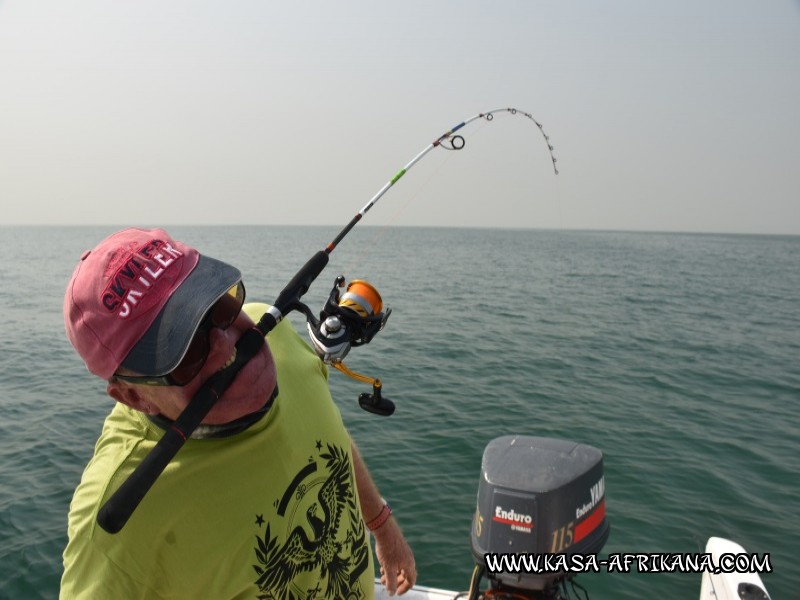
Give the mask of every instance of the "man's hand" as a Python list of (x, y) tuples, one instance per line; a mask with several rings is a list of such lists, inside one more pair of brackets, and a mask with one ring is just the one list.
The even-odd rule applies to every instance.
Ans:
[(375, 538), (375, 553), (380, 566), (381, 582), (386, 588), (389, 595), (392, 596), (396, 593), (402, 595), (412, 588), (416, 581), (417, 575), (413, 553), (405, 539), (401, 530), (394, 517), (390, 517), (387, 521), (372, 533)]

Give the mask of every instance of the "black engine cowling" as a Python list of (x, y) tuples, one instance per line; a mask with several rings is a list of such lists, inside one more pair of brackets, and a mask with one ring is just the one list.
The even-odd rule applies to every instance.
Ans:
[[(588, 445), (556, 439), (526, 436), (504, 436), (492, 440), (484, 450), (476, 511), (472, 521), (471, 547), (473, 556), (479, 565), (483, 565), (485, 553), (544, 554), (597, 554), (610, 534), (610, 527), (605, 515), (605, 490), (602, 451)], [(545, 590), (564, 577), (564, 573), (489, 573), (490, 579), (513, 588), (528, 590)]]

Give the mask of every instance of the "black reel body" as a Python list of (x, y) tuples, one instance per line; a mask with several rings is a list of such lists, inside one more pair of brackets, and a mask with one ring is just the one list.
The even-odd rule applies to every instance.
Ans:
[(341, 274), (336, 279), (330, 294), (317, 319), (308, 307), (302, 304), (298, 307), (306, 315), (308, 332), (314, 350), (323, 361), (354, 379), (374, 385), (372, 394), (366, 393), (359, 394), (359, 405), (369, 412), (384, 416), (392, 415), (395, 408), (391, 400), (381, 396), (382, 384), (380, 378), (372, 378), (352, 371), (343, 362), (351, 348), (369, 343), (384, 326), (391, 312), (390, 306), (384, 309), (381, 297), (375, 288), (365, 281), (359, 280), (351, 281), (344, 294), (339, 293), (345, 284), (345, 279)]
[(372, 286), (361, 280), (351, 282), (346, 293), (340, 295), (340, 290), (344, 285), (344, 277), (340, 275), (336, 279), (335, 283), (318, 319), (314, 318), (310, 311), (306, 312), (308, 330), (314, 349), (323, 361), (330, 364), (344, 359), (351, 347), (369, 343), (384, 326), (391, 312), (391, 307), (382, 312), (382, 302), (379, 294)]

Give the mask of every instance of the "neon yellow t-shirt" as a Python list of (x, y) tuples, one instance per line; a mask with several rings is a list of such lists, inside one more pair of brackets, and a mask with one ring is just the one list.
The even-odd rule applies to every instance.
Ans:
[[(97, 511), (160, 439), (162, 432), (145, 415), (118, 403), (107, 419), (94, 452), (71, 503), (60, 598), (207, 598), (212, 599), (251, 598), (276, 599), (301, 598), (372, 599), (374, 591), (372, 557), (358, 502), (348, 436), (328, 388), (326, 367), (285, 320), (267, 336), (278, 370), (279, 394), (266, 416), (243, 432), (223, 439), (188, 440), (145, 497), (124, 528), (113, 536), (96, 524)], [(244, 309), (256, 322), (268, 306), (248, 303)]]

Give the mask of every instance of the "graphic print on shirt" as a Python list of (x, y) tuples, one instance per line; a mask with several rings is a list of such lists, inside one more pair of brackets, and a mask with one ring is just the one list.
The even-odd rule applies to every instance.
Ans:
[[(340, 447), (327, 444), (324, 452), (322, 443), (318, 441), (315, 448), (318, 458), (311, 456), (307, 465), (299, 471), (275, 503), (277, 514), (274, 521), (267, 521), (263, 534), (256, 533), (255, 553), (258, 563), (253, 565), (257, 575), (256, 583), (261, 593), (258, 598), (262, 600), (328, 598), (359, 600), (366, 596), (357, 581), (369, 564), (369, 548), (355, 493), (355, 485), (347, 452)], [(265, 523), (264, 515), (256, 515), (255, 524), (261, 529)], [(313, 583), (299, 584), (296, 578)], [(308, 577), (309, 572), (317, 575)]]

